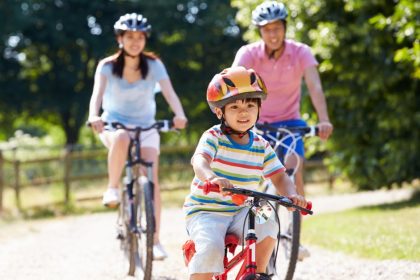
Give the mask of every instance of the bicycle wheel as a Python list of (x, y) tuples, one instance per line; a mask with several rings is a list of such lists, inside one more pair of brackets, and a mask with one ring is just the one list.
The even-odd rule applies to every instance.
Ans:
[(121, 196), (121, 201), (119, 209), (119, 214), (118, 233), (117, 237), (120, 241), (120, 247), (123, 251), (125, 257), (128, 262), (128, 268), (127, 268), (129, 276), (134, 276), (139, 262), (138, 245), (138, 239), (137, 234), (131, 230), (130, 221), (130, 212), (128, 200), (128, 196), (126, 190), (124, 189)]
[(300, 213), (297, 211), (290, 212), (284, 207), (280, 207), (276, 210), (279, 215), (280, 225), (280, 234), (279, 247), (277, 255), (277, 259), (275, 261), (275, 251), (272, 255), (270, 261), (270, 267), (274, 270), (270, 272), (275, 274), (279, 280), (283, 280), (284, 279), (289, 280), (293, 279), (294, 271), (295, 271), (299, 248), (300, 230)]
[(142, 177), (140, 181), (140, 186), (138, 194), (139, 200), (138, 220), (140, 233), (140, 241), (138, 245), (140, 249), (138, 249), (140, 257), (140, 267), (144, 274), (144, 280), (150, 280), (152, 276), (153, 252), (153, 246), (155, 227), (155, 223), (153, 203), (153, 183), (149, 181), (146, 177)]

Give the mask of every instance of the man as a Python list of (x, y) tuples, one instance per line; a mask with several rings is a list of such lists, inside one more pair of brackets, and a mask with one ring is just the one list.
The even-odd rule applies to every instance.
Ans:
[[(260, 123), (269, 123), (277, 127), (305, 126), (306, 124), (301, 118), (300, 109), (301, 87), (303, 77), (309, 91), (312, 103), (317, 113), (318, 119), (319, 137), (324, 140), (328, 139), (332, 132), (333, 128), (328, 115), (326, 102), (317, 68), (318, 63), (307, 45), (286, 38), (287, 20), (288, 12), (284, 4), (274, 1), (267, 1), (257, 6), (252, 13), (252, 22), (259, 30), (262, 40), (241, 47), (236, 54), (233, 66), (243, 66), (247, 68), (253, 68), (262, 78), (266, 85), (268, 92), (268, 97), (262, 104), (259, 120)], [(303, 142), (301, 139), (296, 146), (296, 152), (301, 158), (295, 177), (295, 182), (298, 194), (304, 196), (303, 167), (304, 149)], [(295, 166), (296, 158), (290, 157), (285, 164), (287, 168)], [(300, 252), (300, 259), (310, 254), (302, 248)]]

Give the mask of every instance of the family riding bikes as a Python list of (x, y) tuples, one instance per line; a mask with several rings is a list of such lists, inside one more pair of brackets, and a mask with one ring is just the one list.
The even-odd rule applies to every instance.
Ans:
[[(252, 230), (254, 215), (248, 209), (272, 209), (258, 206), (262, 195), (250, 192), (259, 188), (262, 179), (270, 179), (277, 191), (276, 196), (266, 199), (285, 206), (290, 210), (299, 209), (303, 215), (310, 208), (304, 197), (302, 175), (302, 165), (298, 166), (295, 184), (285, 172), (287, 167), (294, 164), (293, 159), (283, 164), (265, 138), (252, 130), (256, 122), (269, 123), (277, 127), (288, 126), (302, 126), (299, 110), (301, 80), (304, 76), (314, 106), (320, 119), (319, 136), (323, 139), (327, 139), (333, 129), (328, 118), (325, 100), (316, 66), (317, 62), (306, 45), (285, 39), (287, 11), (283, 4), (268, 0), (253, 10), (253, 22), (259, 29), (263, 41), (242, 47), (236, 55), (233, 66), (214, 76), (207, 89), (207, 102), (221, 123), (208, 129), (202, 136), (191, 161), (195, 174), (191, 187), (191, 192), (185, 200), (184, 208), (187, 232), (194, 245), (194, 254), (190, 254), (188, 267), (191, 279), (209, 279), (225, 270), (224, 263), (225, 237), (226, 233), (234, 233), (238, 241), (243, 239), (245, 220), (249, 217), (249, 234), (255, 238), (249, 251), (252, 268), (244, 279), (271, 279), (266, 269), (275, 246), (278, 232), (275, 219), (267, 219)], [(133, 141), (133, 135), (121, 127), (104, 126), (104, 122), (109, 124), (120, 123), (126, 126), (149, 127), (155, 123), (156, 104), (154, 100), (154, 87), (158, 82), (166, 100), (175, 114), (172, 126), (177, 129), (185, 128), (187, 121), (181, 104), (172, 86), (164, 65), (157, 56), (144, 50), (151, 28), (146, 18), (138, 14), (126, 14), (115, 23), (114, 28), (119, 46), (117, 53), (100, 61), (96, 70), (94, 87), (90, 105), (88, 122), (108, 149), (108, 169), (109, 179), (108, 188), (103, 197), (103, 204), (116, 207), (121, 201), (118, 185), (127, 159), (127, 152)], [(138, 134), (141, 145), (141, 157), (147, 162), (153, 163), (152, 181), (154, 188), (153, 257), (160, 260), (168, 257), (159, 240), (161, 202), (158, 180), (159, 136), (158, 129), (152, 129)], [(247, 196), (254, 198), (255, 205), (249, 207), (249, 199), (238, 200), (234, 192), (246, 191)], [(299, 155), (303, 158), (303, 142), (296, 145)], [(101, 106), (104, 112), (100, 116)]]

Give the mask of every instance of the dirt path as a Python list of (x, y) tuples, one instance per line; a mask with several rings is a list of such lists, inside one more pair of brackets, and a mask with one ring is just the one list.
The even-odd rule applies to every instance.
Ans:
[[(0, 231), (0, 279), (9, 280), (32, 279), (47, 280), (84, 279), (88, 280), (97, 279), (105, 280), (118, 279), (129, 279), (125, 274), (123, 258), (114, 235), (115, 213), (104, 213), (42, 221), (33, 221), (5, 226)], [(312, 256), (304, 261), (298, 264), (295, 279), (301, 280), (310, 279), (370, 279), (420, 279), (420, 263), (400, 261), (375, 261), (358, 259), (341, 254), (324, 250), (314, 247), (309, 247)], [(170, 258), (162, 262), (155, 262), (154, 273), (157, 280), (179, 280), (188, 279), (187, 271), (183, 263), (181, 245), (186, 238), (182, 213), (180, 209), (166, 209), (163, 213), (164, 226), (162, 236), (162, 241), (170, 254)], [(401, 200), (410, 195), (404, 191), (379, 194), (375, 197), (370, 194), (313, 199), (314, 205), (319, 205), (314, 208), (318, 213), (333, 210), (341, 210), (355, 204), (361, 205), (396, 200)]]

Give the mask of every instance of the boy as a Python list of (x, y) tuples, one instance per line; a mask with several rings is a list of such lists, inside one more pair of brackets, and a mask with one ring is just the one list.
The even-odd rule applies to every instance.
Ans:
[[(231, 188), (235, 186), (257, 190), (261, 177), (270, 178), (280, 194), (287, 196), (297, 205), (305, 207), (306, 203), (305, 199), (296, 193), (294, 185), (285, 173), (283, 166), (266, 140), (259, 136), (251, 130), (258, 118), (261, 102), (267, 95), (264, 83), (254, 70), (239, 66), (226, 69), (214, 76), (207, 89), (207, 100), (211, 109), (221, 121), (220, 125), (214, 126), (205, 132), (202, 136), (191, 161), (195, 174), (191, 187), (191, 192), (186, 199), (184, 206), (187, 221), (186, 225), (188, 234), (195, 244), (196, 252), (189, 264), (190, 280), (211, 279), (213, 275), (223, 272), (224, 239), (227, 232), (241, 236), (245, 217), (248, 211), (247, 207), (235, 205), (229, 193), (221, 193), (211, 192), (206, 195), (203, 191), (203, 186), (208, 182), (218, 185), (220, 189), (224, 187)], [(261, 275), (261, 279), (271, 279), (264, 272), (275, 245), (278, 227), (272, 219), (263, 224), (256, 226), (256, 234), (258, 239), (256, 258), (257, 272)]]

